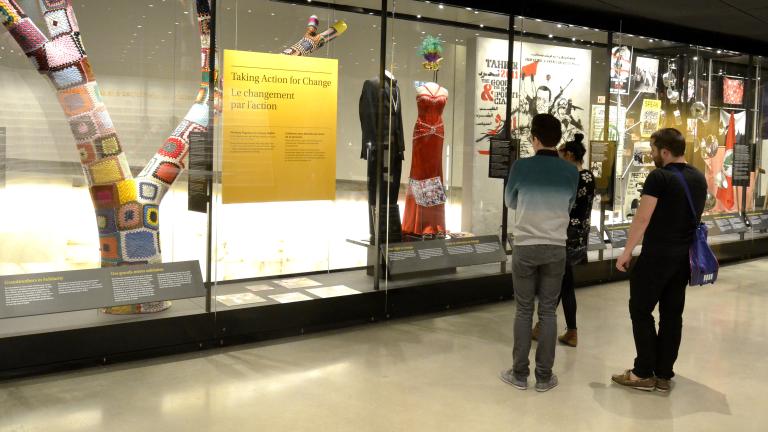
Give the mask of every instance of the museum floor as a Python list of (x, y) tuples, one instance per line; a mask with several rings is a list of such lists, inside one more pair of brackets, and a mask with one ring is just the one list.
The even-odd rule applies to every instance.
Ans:
[(610, 383), (610, 375), (631, 365), (634, 350), (627, 310), (628, 289), (625, 282), (578, 289), (580, 345), (575, 349), (558, 346), (555, 368), (562, 384), (548, 393), (521, 392), (497, 379), (498, 371), (510, 365), (514, 306), (508, 302), (448, 313), (387, 322), (302, 337), (32, 378), (0, 382), (0, 432), (61, 431), (233, 431), (256, 430), (291, 431), (654, 431), (764, 431), (768, 422), (768, 361), (768, 288), (764, 282), (768, 259), (724, 267), (718, 285), (688, 290), (684, 336), (674, 389), (669, 396), (620, 388)]

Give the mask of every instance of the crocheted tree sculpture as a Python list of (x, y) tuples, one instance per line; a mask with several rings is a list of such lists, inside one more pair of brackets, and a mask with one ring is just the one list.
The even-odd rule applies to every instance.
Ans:
[[(159, 235), (159, 204), (185, 167), (185, 160), (189, 150), (189, 136), (192, 131), (207, 131), (209, 119), (209, 106), (214, 96), (209, 86), (210, 24), (210, 0), (198, 0), (196, 5), (201, 42), (201, 59), (202, 79), (195, 103), (171, 135), (162, 145), (137, 177), (133, 177), (118, 134), (105, 105), (84, 47), (71, 0), (39, 0), (48, 33), (44, 34), (14, 0), (0, 0), (0, 20), (35, 67), (52, 82), (71, 129), (95, 210), (99, 235), (102, 267), (162, 262)], [(171, 302), (152, 302), (140, 304), (107, 308), (106, 312), (118, 314), (159, 312), (168, 308)]]

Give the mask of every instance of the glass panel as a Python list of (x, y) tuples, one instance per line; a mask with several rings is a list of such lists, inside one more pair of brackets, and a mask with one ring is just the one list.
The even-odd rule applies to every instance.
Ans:
[(361, 140), (370, 117), (360, 118), (361, 100), (365, 98), (364, 82), (378, 75), (380, 60), (379, 44), (380, 18), (375, 2), (332, 2), (319, 5), (308, 2), (297, 5), (290, 2), (220, 0), (219, 47), (222, 55), (223, 113), (216, 144), (223, 182), (217, 192), (215, 255), (216, 293), (215, 310), (289, 303), (369, 291), (374, 287), (365, 270), (374, 263), (368, 256), (372, 232), (369, 222), (368, 149)]
[[(195, 8), (171, 2), (137, 6), (122, 2), (78, 2), (71, 11), (53, 7), (42, 12), (37, 1), (22, 1), (17, 3), (30, 17), (25, 19), (20, 9), (12, 12), (16, 21), (9, 25), (11, 31), (0, 34), (0, 89), (14, 100), (0, 107), (0, 199), (4, 204), (0, 222), (0, 276), (13, 278), (18, 289), (4, 292), (3, 312), (12, 316), (59, 312), (51, 315), (0, 320), (0, 336), (109, 324), (119, 320), (137, 320), (205, 311), (203, 298), (136, 304), (152, 294), (161, 295), (169, 279), (147, 274), (140, 282), (125, 275), (129, 268), (111, 272), (71, 273), (76, 270), (93, 270), (103, 267), (195, 261), (182, 272), (204, 270), (206, 217), (188, 211), (186, 174), (182, 174), (187, 145), (186, 137), (166, 141), (194, 103), (200, 83), (199, 57), (201, 42)], [(201, 280), (193, 290), (180, 273), (178, 298), (201, 295)], [(45, 282), (23, 283), (29, 274), (54, 272), (55, 274), (31, 278)], [(198, 129), (208, 120), (205, 108), (198, 120)], [(122, 305), (106, 312), (98, 307)], [(130, 314), (163, 310), (161, 314)], [(104, 26), (105, 19), (118, 24)], [(35, 65), (47, 73), (37, 74)], [(40, 47), (49, 38), (44, 53)], [(163, 215), (160, 229), (159, 209)]]
[[(393, 158), (392, 173), (399, 172), (392, 184), (400, 189), (388, 197), (391, 205), (397, 200), (398, 224), (388, 226), (387, 289), (475, 275), (498, 274), (500, 269), (499, 263), (505, 259), (500, 239), (503, 179), (489, 179), (488, 138), (503, 131), (507, 81), (507, 46), (509, 17), (473, 9), (404, 0), (396, 0), (388, 14), (387, 69), (396, 77), (401, 110), (392, 113), (393, 123), (402, 124), (403, 151)], [(486, 257), (498, 257), (483, 260), (481, 255), (488, 247), (492, 250)], [(491, 98), (486, 106), (480, 106), (487, 98)]]
[[(586, 259), (581, 252), (572, 254), (570, 261), (584, 267), (611, 254), (610, 244), (606, 245), (603, 229), (610, 221), (609, 215), (613, 200), (613, 173), (616, 168), (613, 159), (616, 153), (617, 128), (615, 116), (606, 129), (607, 114), (610, 103), (609, 88), (611, 82), (608, 71), (611, 66), (608, 33), (598, 29), (536, 19), (524, 19), (521, 24), (517, 64), (519, 80), (517, 81), (518, 105), (515, 123), (521, 144), (520, 158), (529, 157), (533, 152), (530, 136), (531, 119), (537, 114), (552, 114), (561, 122), (561, 155), (575, 165), (580, 172), (589, 171), (595, 180), (595, 197), (589, 200), (589, 186), (586, 179), (579, 185), (583, 195), (577, 199), (579, 206), (571, 211), (572, 225), (567, 232), (573, 250), (580, 248), (573, 245), (579, 244), (587, 249)], [(579, 160), (578, 154), (566, 151), (566, 145), (581, 152), (576, 142), (582, 135), (583, 157)], [(591, 274), (588, 270), (577, 270), (584, 276)], [(591, 210), (585, 213), (582, 209), (591, 205)]]

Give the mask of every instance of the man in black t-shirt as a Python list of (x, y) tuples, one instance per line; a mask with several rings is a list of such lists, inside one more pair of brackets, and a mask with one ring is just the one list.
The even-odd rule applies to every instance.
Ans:
[[(685, 138), (678, 130), (670, 128), (657, 131), (651, 138), (653, 160), (658, 168), (651, 172), (645, 182), (640, 203), (630, 229), (628, 240), (624, 252), (617, 260), (616, 268), (624, 273), (628, 269), (634, 247), (643, 239), (642, 251), (631, 273), (629, 307), (637, 355), (634, 364), (634, 368), (613, 376), (613, 381), (619, 384), (643, 390), (669, 392), (673, 369), (680, 346), (685, 293), (690, 275), (688, 250), (694, 239), (695, 230), (704, 208), (707, 186), (705, 175), (685, 162)], [(682, 173), (691, 193), (696, 214), (692, 214), (683, 183), (676, 174), (676, 170)], [(660, 320), (658, 334), (652, 312), (659, 303)]]

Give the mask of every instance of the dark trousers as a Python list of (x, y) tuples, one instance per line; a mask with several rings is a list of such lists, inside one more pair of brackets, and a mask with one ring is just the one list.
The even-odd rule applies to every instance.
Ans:
[(573, 330), (577, 329), (576, 322), (576, 316), (577, 306), (575, 293), (573, 269), (573, 265), (566, 261), (565, 267), (565, 271), (562, 282), (561, 289), (560, 300), (562, 303), (564, 315), (568, 329)]
[[(391, 183), (387, 183), (387, 178), (386, 174), (382, 174), (382, 179), (380, 193), (381, 223), (380, 230), (382, 235), (384, 235), (384, 229), (387, 225), (387, 217), (389, 220), (389, 239), (393, 242), (399, 242), (401, 238), (401, 224), (399, 211), (397, 205), (401, 179), (402, 165), (402, 158), (395, 155), (390, 172), (391, 178)], [(367, 162), (367, 175), (368, 197), (369, 209), (374, 209), (376, 204), (376, 165), (374, 157), (370, 157)], [(373, 212), (369, 210), (369, 225), (371, 241), (372, 243), (375, 233)]]
[[(682, 325), (682, 316), (684, 308), (686, 287), (690, 276), (689, 255), (665, 256), (654, 255), (643, 252), (632, 270), (630, 281), (630, 294), (629, 307), (637, 355), (634, 364), (633, 374), (641, 378), (656, 377), (670, 379), (674, 376), (673, 366), (677, 358), (681, 341)], [(657, 333), (652, 311), (659, 305), (659, 328)]]

